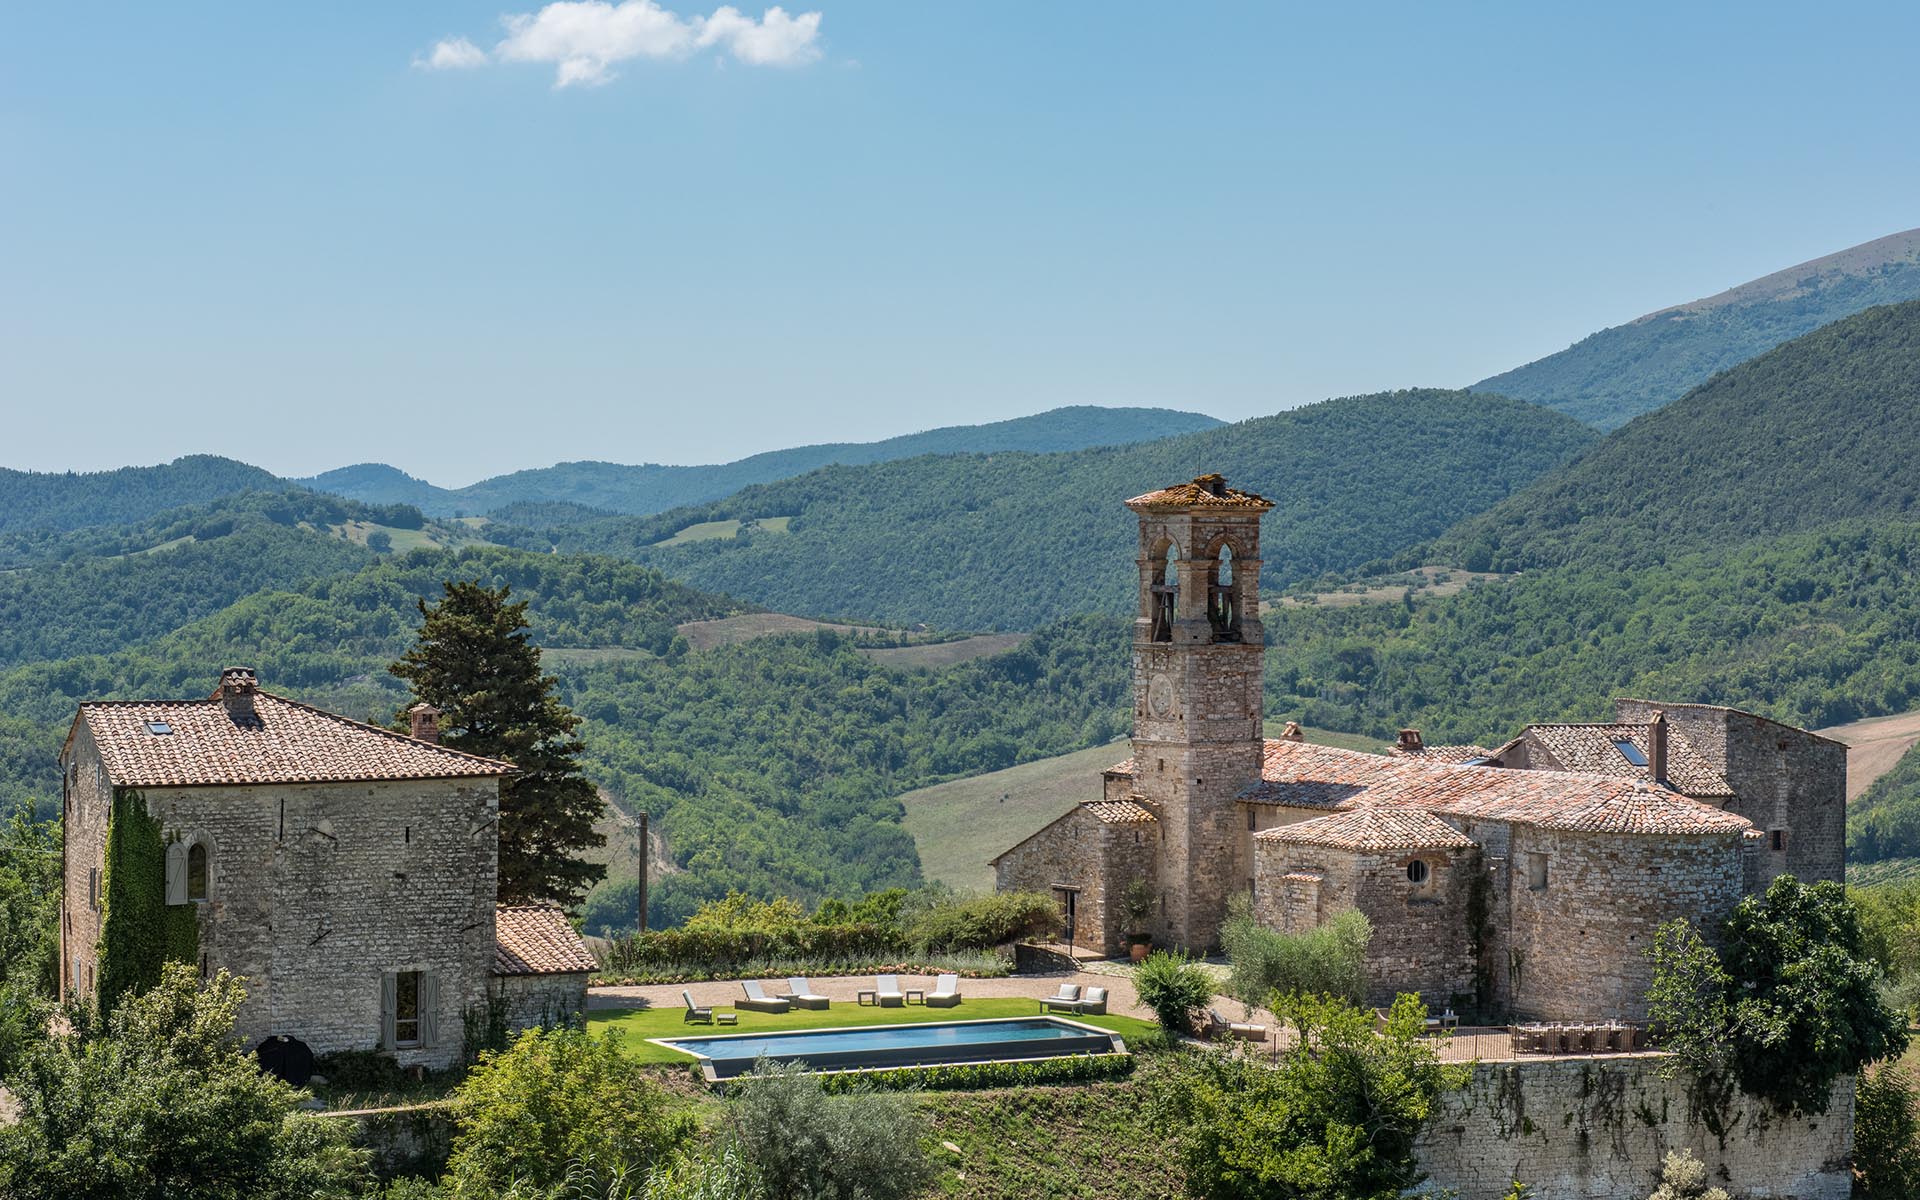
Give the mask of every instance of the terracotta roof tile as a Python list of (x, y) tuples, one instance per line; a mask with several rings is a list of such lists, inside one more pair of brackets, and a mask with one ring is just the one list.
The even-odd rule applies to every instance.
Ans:
[(500, 906), (496, 910), (496, 946), (492, 974), (497, 975), (527, 975), (590, 972), (598, 969), (598, 964), (560, 910), (546, 905)]
[(1152, 822), (1157, 819), (1151, 811), (1142, 805), (1132, 801), (1122, 800), (1085, 801), (1082, 807), (1104, 823), (1118, 824)]
[[(1644, 759), (1649, 752), (1647, 724), (1604, 723), (1600, 724), (1535, 724), (1527, 727), (1525, 736), (1542, 745), (1563, 770), (1631, 778), (1645, 778), (1648, 767), (1631, 763), (1619, 750), (1618, 742), (1628, 741)], [(1735, 794), (1725, 778), (1709, 766), (1682, 733), (1670, 726), (1668, 731), (1667, 784), (1688, 796), (1722, 798)]]
[(1364, 851), (1383, 851), (1433, 849), (1467, 849), (1476, 843), (1438, 818), (1418, 808), (1390, 806), (1361, 807), (1267, 830), (1256, 835), (1256, 839)]
[(1564, 829), (1636, 834), (1735, 834), (1751, 827), (1746, 819), (1643, 780), (1559, 771), (1509, 769), (1425, 762), (1416, 757), (1392, 757), (1273, 739), (1266, 742), (1262, 782), (1240, 794), (1245, 802), (1342, 811), (1387, 806)]
[(1134, 774), (1135, 761), (1131, 756), (1129, 758), (1103, 771), (1103, 775), (1130, 775)]
[(223, 700), (89, 702), (81, 704), (75, 722), (84, 722), (99, 750), (111, 784), (122, 787), (163, 787), (454, 778), (500, 776), (516, 770), (512, 764), (465, 753), (352, 720), (266, 692), (251, 692), (251, 717), (235, 718)]
[(1427, 762), (1462, 763), (1489, 757), (1492, 752), (1481, 746), (1460, 744), (1462, 745), (1427, 745), (1416, 751), (1409, 751), (1396, 746), (1388, 750), (1389, 756), (1409, 758)]
[(1273, 503), (1254, 493), (1238, 491), (1227, 487), (1222, 476), (1213, 474), (1199, 476), (1191, 482), (1175, 485), (1126, 500), (1126, 505), (1134, 511), (1189, 508), (1240, 509), (1264, 513), (1273, 507)]

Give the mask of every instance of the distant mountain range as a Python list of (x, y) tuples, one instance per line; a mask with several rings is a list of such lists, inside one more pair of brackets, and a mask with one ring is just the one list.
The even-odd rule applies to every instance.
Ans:
[(861, 465), (935, 454), (1020, 452), (1047, 453), (1134, 443), (1216, 427), (1223, 422), (1202, 414), (1163, 409), (1072, 406), (999, 422), (948, 427), (866, 443), (829, 443), (768, 452), (725, 464), (696, 466), (634, 465), (587, 461), (519, 471), (456, 489), (440, 488), (385, 464), (359, 464), (294, 482), (316, 489), (372, 503), (406, 503), (434, 516), (484, 515), (511, 505), (560, 503), (626, 514), (646, 514), (717, 499), (749, 486), (797, 476), (828, 465)]
[(484, 534), (533, 549), (603, 553), (642, 560), (692, 584), (785, 611), (966, 629), (1031, 628), (1078, 612), (1123, 612), (1130, 602), (1136, 535), (1124, 498), (1212, 471), (1277, 502), (1265, 525), (1263, 579), (1274, 586), (1384, 558), (1496, 503), (1589, 447), (1597, 435), (1573, 419), (1540, 407), (1498, 397), (1427, 390), (1338, 399), (1219, 428), (1132, 445), (1037, 455), (952, 455), (828, 469), (744, 490), (722, 501), (646, 517), (626, 517), (541, 529), (536, 540), (489, 525)]
[(1471, 390), (1498, 393), (1553, 407), (1606, 431), (1673, 401), (1714, 375), (1812, 330), (1875, 305), (1920, 299), (1920, 228), (1884, 237), (1750, 281), (1708, 298), (1664, 309), (1591, 335), (1566, 350), (1479, 382)]

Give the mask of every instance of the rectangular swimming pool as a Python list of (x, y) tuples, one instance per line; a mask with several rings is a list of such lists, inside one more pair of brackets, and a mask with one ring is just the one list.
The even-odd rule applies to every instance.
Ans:
[(723, 1080), (748, 1072), (762, 1055), (773, 1062), (804, 1062), (816, 1070), (823, 1071), (1032, 1059), (1069, 1055), (1125, 1052), (1118, 1034), (1052, 1016), (951, 1022), (904, 1024), (757, 1034), (753, 1033), (653, 1040), (699, 1059), (708, 1080)]

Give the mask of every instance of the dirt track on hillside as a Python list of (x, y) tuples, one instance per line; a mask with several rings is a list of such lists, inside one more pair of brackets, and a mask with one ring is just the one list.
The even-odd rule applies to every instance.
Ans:
[(1887, 717), (1873, 718), (1817, 731), (1823, 735), (1843, 742), (1849, 745), (1847, 799), (1850, 803), (1895, 765), (1899, 759), (1920, 740), (1920, 710)]

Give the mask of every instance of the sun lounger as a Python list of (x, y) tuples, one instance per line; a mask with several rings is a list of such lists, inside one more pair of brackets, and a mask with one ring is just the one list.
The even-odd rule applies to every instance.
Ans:
[(789, 1001), (793, 1006), (804, 1009), (826, 1010), (830, 1007), (830, 998), (812, 993), (809, 981), (806, 977), (790, 977), (788, 981), (788, 992), (783, 994), (779, 998)]
[(1061, 984), (1055, 995), (1040, 999), (1042, 1012), (1059, 1011), (1079, 1012), (1078, 1008), (1081, 998), (1081, 986), (1074, 984)]
[(1218, 1039), (1236, 1039), (1265, 1042), (1268, 1032), (1265, 1026), (1249, 1023), (1227, 1021), (1217, 1010), (1208, 1009), (1209, 1021), (1205, 1031), (1208, 1036)]
[(743, 981), (742, 985), (746, 998), (736, 1002), (737, 1006), (752, 1011), (768, 1013), (784, 1013), (789, 1011), (791, 1004), (787, 999), (767, 996), (758, 981)]
[(897, 974), (877, 975), (873, 1002), (884, 1007), (895, 1007), (904, 1006), (906, 997), (899, 985)]
[(959, 1005), (961, 1001), (957, 974), (940, 974), (937, 979), (934, 988), (924, 996), (923, 1001), (925, 1005), (932, 1007), (950, 1007)]
[(696, 1005), (691, 996), (690, 991), (683, 989), (682, 995), (685, 1006), (682, 1023), (729, 1024), (737, 1024), (737, 1013), (728, 1011), (716, 1012), (713, 1007)]
[(1076, 1011), (1083, 1015), (1104, 1015), (1107, 1010), (1107, 1002), (1108, 988), (1096, 986), (1087, 988), (1078, 1003)]

